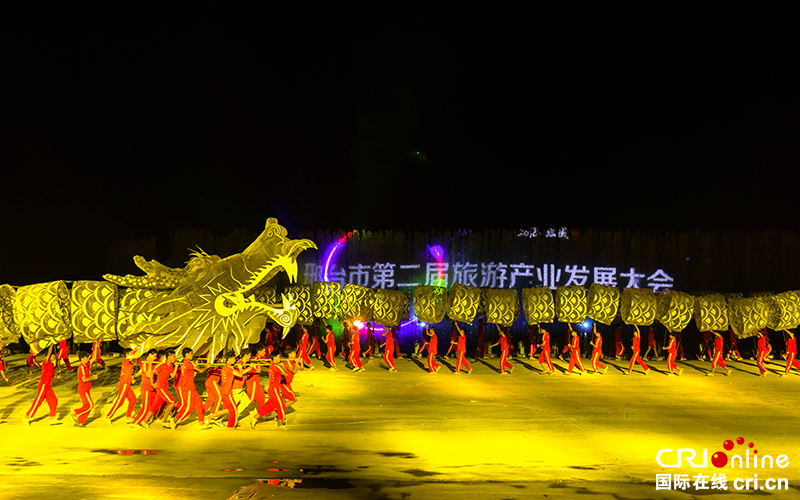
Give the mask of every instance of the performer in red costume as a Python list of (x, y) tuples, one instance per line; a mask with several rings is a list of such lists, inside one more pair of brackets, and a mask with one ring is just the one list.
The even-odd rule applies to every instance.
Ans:
[(366, 370), (360, 360), (361, 349), (360, 348), (360, 333), (357, 326), (353, 324), (353, 329), (350, 336), (349, 353), (348, 360), (354, 372), (362, 372)]
[[(498, 342), (489, 346), (490, 348), (499, 344), (501, 348), (500, 366), (501, 374), (508, 374), (513, 372), (514, 366), (507, 360), (509, 355), (508, 342), (508, 332), (509, 328), (505, 325), (502, 329), (498, 324), (497, 326), (499, 337)], [(508, 373), (505, 369), (508, 368)]]
[(464, 330), (454, 320), (453, 324), (457, 330), (458, 337), (455, 343), (451, 341), (451, 345), (455, 345), (457, 350), (457, 361), (455, 374), (460, 374), (462, 365), (464, 366), (468, 374), (472, 372), (472, 368), (471, 367), (465, 358), (466, 346)]
[(267, 391), (268, 399), (264, 405), (257, 408), (257, 415), (253, 416), (250, 422), (251, 427), (255, 429), (259, 419), (268, 415), (273, 412), (277, 412), (277, 424), (279, 430), (286, 428), (286, 406), (281, 393), (281, 379), (285, 374), (282, 366), (280, 352), (274, 352), (271, 357), (271, 364), (268, 370), (269, 378), (269, 383)]
[(649, 373), (650, 369), (640, 357), (639, 355), (640, 351), (640, 332), (637, 325), (634, 325), (634, 334), (632, 342), (632, 354), (629, 369), (625, 374), (630, 375), (632, 370), (635, 363), (638, 362), (643, 369), (646, 376)]
[(181, 408), (175, 420), (176, 424), (180, 424), (186, 420), (193, 412), (196, 414), (201, 429), (207, 429), (210, 427), (205, 420), (204, 408), (203, 402), (196, 388), (194, 377), (197, 372), (201, 373), (209, 369), (206, 367), (201, 369), (197, 367), (193, 360), (193, 350), (186, 346), (182, 351), (183, 360), (180, 367), (179, 392), (181, 399)]
[(619, 361), (623, 357), (625, 350), (622, 337), (622, 325), (618, 325), (615, 331), (615, 359)]
[(435, 329), (426, 324), (425, 331), (429, 339), (427, 343), (428, 353), (428, 367), (430, 373), (434, 373), (438, 372), (441, 367), (435, 360), (435, 357), (437, 353), (437, 347), (438, 339), (435, 332)]
[[(155, 368), (155, 396), (145, 419), (149, 420), (150, 415), (162, 414), (161, 425), (167, 425), (174, 430), (176, 425), (174, 418), (171, 417), (171, 412), (177, 402), (169, 390), (169, 381), (175, 376), (175, 352), (171, 349), (164, 351), (159, 363)], [(166, 405), (162, 412), (162, 405)]]
[(741, 361), (742, 359), (738, 351), (738, 340), (737, 336), (732, 328), (729, 328), (729, 332), (730, 348), (724, 359), (728, 361), (733, 357), (736, 361)]
[(766, 335), (765, 334), (766, 329), (756, 334), (758, 339), (757, 348), (757, 365), (759, 369), (760, 373), (759, 377), (765, 377), (768, 372), (764, 364), (764, 360), (766, 359), (767, 353)]
[(221, 367), (217, 366), (208, 366), (205, 383), (206, 395), (206, 400), (203, 405), (203, 413), (215, 413), (219, 411), (219, 408), (222, 403), (221, 394), (219, 383), (221, 379)]
[[(555, 370), (551, 360), (550, 334), (540, 323), (539, 328), (542, 342), (538, 345), (541, 347), (541, 352), (539, 358), (539, 362), (542, 368), (542, 373), (554, 374)], [(548, 371), (544, 371), (546, 367)]]
[(82, 350), (79, 354), (79, 360), (80, 364), (78, 370), (78, 393), (83, 405), (75, 410), (72, 414), (76, 426), (81, 427), (85, 427), (86, 422), (94, 406), (90, 393), (91, 387), (91, 381), (98, 379), (97, 375), (90, 375), (90, 360), (94, 359), (96, 352), (89, 354)]
[(528, 326), (529, 340), (529, 354), (528, 359), (534, 359), (535, 354), (537, 349), (538, 342), (536, 329), (536, 325), (534, 324)]
[(98, 363), (105, 371), (106, 367), (104, 362), (101, 357), (102, 351), (102, 347), (103, 341), (97, 341), (93, 343), (93, 353), (96, 353), (96, 357), (91, 361), (91, 364)]
[(580, 348), (580, 338), (575, 330), (573, 330), (570, 324), (568, 324), (569, 330), (571, 333), (571, 341), (569, 346), (570, 352), (570, 362), (569, 360), (567, 375), (571, 375), (574, 367), (577, 366), (582, 374), (586, 372), (585, 368), (582, 366)]
[(106, 422), (111, 425), (114, 417), (123, 402), (127, 400), (126, 418), (128, 423), (133, 422), (133, 412), (137, 398), (135, 393), (132, 388), (133, 378), (133, 370), (134, 366), (131, 357), (134, 351), (130, 348), (125, 348), (123, 352), (124, 357), (121, 364), (120, 377), (118, 387), (118, 394), (111, 408), (108, 412), (105, 417)]
[(66, 339), (62, 339), (59, 343), (58, 357), (57, 358), (56, 366), (57, 368), (62, 361), (64, 363), (68, 371), (72, 371), (72, 366), (71, 366), (68, 358), (69, 352)]
[(316, 322), (312, 325), (311, 336), (310, 334), (311, 341), (311, 345), (308, 352), (313, 355), (315, 355), (317, 359), (322, 360), (319, 337), (318, 335), (319, 327)]
[(224, 408), (212, 414), (209, 418), (215, 425), (222, 426), (221, 422), (214, 420), (227, 414), (228, 418), (227, 428), (232, 429), (236, 427), (238, 422), (238, 412), (236, 403), (233, 396), (233, 384), (235, 376), (240, 376), (250, 368), (245, 366), (233, 367), (236, 360), (236, 355), (233, 350), (229, 350), (224, 354), (225, 364), (222, 368), (220, 387), (220, 394), (223, 407)]
[(7, 364), (2, 358), (3, 354), (3, 350), (4, 352), (6, 345), (2, 342), (0, 342), (0, 374), (7, 384), (9, 380), (5, 372), (8, 365)]
[(349, 357), (352, 331), (351, 330), (351, 324), (347, 321), (343, 321), (342, 344), (342, 353), (341, 351), (342, 358), (345, 362), (349, 361)]
[(785, 371), (786, 372), (780, 376), (788, 376), (791, 368), (795, 368), (800, 370), (800, 364), (796, 360), (797, 349), (796, 346), (796, 340), (793, 333), (790, 330), (786, 329), (784, 331), (788, 336), (786, 343), (787, 347), (787, 361)]
[(32, 374), (32, 367), (41, 368), (41, 366), (36, 359), (37, 353), (31, 344), (29, 355), (26, 362), (29, 370), (29, 375)]
[(154, 384), (155, 368), (155, 361), (157, 353), (156, 349), (151, 349), (146, 353), (144, 362), (140, 362), (141, 385), (140, 389), (141, 407), (139, 412), (130, 425), (133, 427), (143, 426), (144, 427), (149, 427), (149, 424), (145, 421), (150, 407), (155, 398), (155, 388)]
[(642, 357), (644, 359), (648, 359), (649, 354), (652, 348), (655, 357), (656, 362), (661, 359), (658, 347), (656, 343), (654, 334), (654, 330), (651, 325), (648, 329), (648, 347), (645, 353)]
[(711, 372), (706, 374), (708, 376), (714, 376), (716, 366), (719, 366), (726, 370), (726, 375), (730, 376), (731, 371), (725, 364), (723, 358), (723, 340), (722, 335), (712, 329), (710, 332), (714, 337), (714, 352), (712, 360), (712, 367)]
[(326, 331), (326, 335), (325, 339), (327, 347), (326, 358), (328, 362), (330, 371), (338, 371), (336, 366), (335, 357), (336, 347), (334, 335), (332, 329), (331, 325), (326, 325), (325, 329)]
[(286, 406), (287, 408), (296, 402), (297, 395), (292, 388), (293, 379), (299, 368), (299, 365), (296, 358), (296, 352), (291, 349), (286, 352), (287, 357), (288, 358), (282, 361), (283, 376), (281, 383), (281, 393), (285, 401), (287, 401)]
[(43, 401), (47, 401), (50, 412), (49, 413), (50, 425), (55, 425), (59, 423), (57, 419), (57, 412), (58, 400), (52, 388), (52, 382), (55, 370), (55, 366), (56, 356), (53, 352), (53, 347), (51, 344), (41, 366), (42, 370), (36, 396), (30, 408), (23, 418), (24, 422), (29, 425), (34, 418), (39, 408)]
[(599, 361), (602, 355), (602, 338), (601, 334), (597, 330), (595, 322), (593, 325), (593, 330), (594, 340), (589, 344), (593, 346), (591, 361), (592, 367), (595, 373), (599, 373), (601, 369), (604, 375), (607, 371), (607, 366), (604, 365)]
[(369, 322), (365, 324), (367, 333), (366, 340), (367, 349), (364, 353), (365, 357), (372, 358), (373, 354), (375, 341), (374, 336), (373, 324)]
[(385, 346), (383, 358), (385, 363), (389, 366), (389, 372), (397, 372), (394, 361), (394, 347), (396, 326), (393, 326), (389, 328), (384, 327), (384, 331), (385, 343), (380, 346), (381, 347)]
[(677, 355), (677, 341), (675, 333), (669, 329), (669, 342), (667, 348), (668, 353), (667, 358), (667, 367), (670, 374), (675, 374), (679, 376), (683, 374), (683, 369), (678, 367), (675, 362)]

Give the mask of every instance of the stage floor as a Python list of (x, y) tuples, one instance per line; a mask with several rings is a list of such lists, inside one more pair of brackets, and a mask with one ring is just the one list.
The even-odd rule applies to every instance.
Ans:
[[(49, 426), (46, 403), (30, 427), (21, 420), (34, 398), (39, 375), (12, 368), (10, 385), (0, 381), (0, 409), (3, 465), (0, 498), (96, 499), (425, 498), (573, 498), (578, 494), (591, 494), (593, 498), (715, 498), (734, 493), (771, 494), (778, 498), (800, 498), (800, 412), (797, 405), (800, 376), (780, 377), (783, 361), (769, 363), (770, 375), (760, 379), (754, 360), (729, 363), (733, 375), (705, 376), (711, 363), (699, 361), (678, 362), (685, 370), (682, 377), (666, 376), (665, 361), (651, 362), (651, 373), (626, 375), (628, 361), (602, 360), (610, 367), (606, 375), (565, 376), (566, 364), (556, 360), (558, 375), (540, 375), (538, 362), (514, 360), (514, 373), (500, 376), (497, 358), (473, 363), (474, 373), (454, 376), (455, 359), (444, 360), (439, 374), (428, 374), (420, 360), (398, 359), (398, 373), (389, 373), (379, 360), (366, 361), (367, 372), (351, 373), (338, 358), (339, 372), (329, 372), (314, 358), (315, 370), (298, 373), (293, 384), (300, 397), (288, 417), (288, 430), (278, 431), (273, 419), (252, 430), (245, 415), (241, 428), (200, 430), (196, 420), (172, 430), (155, 425), (149, 430), (129, 428), (120, 417), (109, 427), (101, 417), (115, 398), (120, 358), (113, 358), (92, 386), (95, 410), (86, 428), (74, 428), (68, 411), (80, 405), (74, 372), (55, 382), (61, 425)], [(709, 453), (707, 467), (661, 467), (655, 460), (660, 449), (692, 448), (702, 463), (703, 448)], [(750, 457), (750, 468), (717, 468), (711, 464), (712, 455), (723, 450), (723, 441), (745, 439), (725, 454)], [(656, 475), (686, 474), (690, 485), (685, 491), (657, 488)], [(789, 466), (753, 469), (753, 451), (761, 455), (788, 455)], [(725, 473), (727, 491), (711, 489), (711, 475)], [(769, 490), (769, 479), (788, 479), (789, 490)], [(707, 489), (694, 488), (699, 473), (708, 477)], [(7, 357), (12, 367), (24, 364), (24, 356)], [(661, 463), (675, 462), (675, 451), (663, 454)]]

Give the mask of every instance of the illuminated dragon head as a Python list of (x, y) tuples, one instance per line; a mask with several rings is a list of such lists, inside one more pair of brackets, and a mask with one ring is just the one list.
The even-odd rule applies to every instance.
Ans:
[(296, 282), (298, 271), (296, 258), (303, 250), (317, 247), (311, 240), (288, 240), (286, 230), (272, 218), (267, 221), (265, 229), (257, 239), (242, 252), (222, 259), (202, 253), (195, 253), (181, 274), (176, 287), (165, 297), (157, 297), (139, 302), (132, 307), (129, 312), (151, 315), (155, 318), (137, 325), (136, 329), (140, 339), (141, 345), (140, 353), (152, 347), (192, 347), (198, 355), (208, 351), (210, 359), (223, 348), (232, 348), (238, 351), (248, 343), (256, 343), (268, 317), (283, 327), (284, 337), (299, 315), (292, 296), (283, 295), (281, 304), (264, 304), (255, 300), (252, 292), (282, 271), (287, 273), (290, 283)]

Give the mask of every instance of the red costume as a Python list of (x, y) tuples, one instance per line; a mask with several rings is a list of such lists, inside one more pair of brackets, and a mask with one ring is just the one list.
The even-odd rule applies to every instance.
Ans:
[(78, 393), (83, 404), (80, 408), (74, 410), (74, 414), (79, 424), (84, 426), (94, 406), (94, 403), (91, 397), (90, 391), (91, 387), (90, 374), (90, 362), (85, 363), (80, 363), (78, 370)]
[(176, 417), (176, 423), (181, 423), (195, 411), (198, 421), (201, 426), (205, 425), (204, 405), (196, 388), (194, 377), (195, 377), (196, 368), (192, 360), (184, 359), (181, 365), (178, 391), (181, 398), (181, 408)]
[(645, 372), (646, 375), (649, 371), (649, 367), (645, 363), (639, 356), (640, 352), (640, 336), (634, 336), (632, 343), (632, 354), (629, 369), (627, 373), (630, 374), (632, 370), (635, 363), (638, 362)]
[(430, 373), (434, 373), (438, 371), (441, 366), (435, 361), (435, 357), (437, 353), (437, 344), (438, 340), (435, 331), (429, 330), (430, 334), (428, 344), (428, 365)]
[(336, 369), (335, 356), (336, 348), (335, 339), (332, 331), (327, 333), (326, 340), (327, 350), (326, 355), (326, 359), (328, 362), (331, 369)]
[(621, 325), (616, 328), (615, 333), (615, 356), (620, 357), (624, 355), (625, 349), (623, 342), (622, 335), (622, 329)]
[(671, 338), (667, 347), (668, 354), (667, 357), (667, 366), (669, 373), (674, 373), (674, 370), (679, 369), (675, 361), (677, 354), (677, 342), (675, 337)]
[(298, 356), (307, 366), (311, 366), (311, 362), (308, 353), (309, 333), (303, 329), (300, 340), (298, 352)]
[(220, 393), (222, 403), (224, 409), (228, 410), (228, 420), (227, 427), (232, 428), (236, 427), (238, 420), (238, 415), (237, 406), (233, 396), (233, 392), (234, 372), (233, 367), (229, 365), (222, 366), (221, 374)]
[(271, 364), (268, 370), (269, 382), (267, 391), (268, 399), (264, 406), (259, 406), (257, 410), (259, 416), (263, 417), (276, 410), (278, 415), (278, 420), (285, 420), (286, 416), (285, 412), (286, 408), (285, 403), (281, 394), (281, 379), (282, 375), (279, 364)]
[(394, 333), (395, 327), (391, 327), (390, 329), (384, 331), (384, 335), (386, 340), (384, 353), (383, 358), (385, 362), (389, 365), (391, 371), (396, 371), (394, 360)]
[(762, 336), (758, 338), (757, 365), (759, 369), (762, 376), (767, 372), (767, 370), (764, 365), (764, 361), (767, 355), (766, 338), (763, 334)]
[(545, 331), (542, 334), (542, 350), (539, 357), (539, 362), (540, 364), (548, 367), (551, 373), (555, 371), (555, 370), (550, 357), (551, 349), (549, 339), (549, 332)]
[(113, 419), (115, 414), (121, 406), (124, 400), (127, 400), (128, 404), (126, 412), (126, 417), (131, 419), (137, 398), (132, 388), (133, 368), (133, 364), (132, 360), (128, 358), (124, 358), (121, 365), (120, 378), (118, 386), (118, 395), (106, 416), (109, 420)]
[(148, 376), (148, 372), (152, 373), (153, 367), (153, 363), (143, 362), (139, 365), (142, 371), (141, 386), (140, 392), (141, 394), (141, 407), (139, 412), (132, 422), (133, 424), (138, 425), (142, 424), (148, 414), (148, 411), (155, 398), (155, 388), (152, 383), (152, 375)]
[(591, 362), (594, 372), (597, 372), (606, 368), (599, 360), (602, 355), (602, 337), (598, 334), (595, 338), (595, 345), (593, 349), (592, 354)]
[(501, 351), (501, 355), (500, 364), (501, 374), (506, 372), (507, 367), (511, 373), (514, 368), (507, 359), (509, 354), (508, 343), (508, 327), (503, 327), (504, 335), (501, 335), (499, 340)]
[(209, 412), (212, 414), (217, 412), (222, 401), (219, 383), (221, 379), (221, 367), (209, 367), (206, 378), (205, 385), (207, 395), (207, 399), (203, 406), (203, 412)]
[(787, 341), (787, 362), (785, 372), (788, 375), (792, 367), (800, 370), (800, 364), (795, 360), (797, 351), (796, 348), (796, 340), (794, 337), (790, 337)]
[(714, 356), (712, 359), (712, 373), (716, 366), (719, 366), (727, 370), (727, 367), (724, 362), (723, 357), (723, 340), (721, 335), (715, 335), (714, 344)]
[(52, 381), (55, 367), (53, 363), (46, 359), (42, 364), (42, 371), (37, 390), (37, 394), (30, 408), (26, 414), (26, 419), (33, 419), (42, 402), (46, 400), (50, 410), (49, 416), (55, 419), (57, 410), (58, 400), (52, 388)]
[(582, 373), (586, 371), (582, 365), (580, 354), (580, 337), (577, 335), (573, 335), (570, 345), (570, 360), (568, 364), (568, 373), (571, 374), (574, 366), (577, 366)]
[(462, 365), (466, 368), (468, 374), (473, 370), (465, 358), (466, 346), (465, 339), (465, 335), (459, 335), (457, 341), (457, 356), (456, 373), (460, 373)]
[(68, 359), (69, 353), (66, 339), (62, 339), (59, 343), (56, 366), (63, 361), (67, 369), (71, 371), (72, 369)]
[(363, 365), (360, 360), (360, 334), (358, 330), (352, 331), (351, 340), (350, 351), (348, 359), (351, 366), (356, 369), (362, 369)]

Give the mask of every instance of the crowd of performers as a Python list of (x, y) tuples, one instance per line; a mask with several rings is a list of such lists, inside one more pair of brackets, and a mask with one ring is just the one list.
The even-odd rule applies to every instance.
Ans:
[[(113, 404), (103, 418), (110, 426), (124, 405), (126, 420), (131, 426), (149, 428), (154, 421), (174, 430), (194, 413), (201, 430), (215, 426), (233, 428), (239, 426), (239, 417), (250, 407), (249, 425), (253, 427), (274, 413), (279, 430), (286, 427), (286, 411), (298, 398), (292, 387), (293, 376), (300, 370), (314, 370), (310, 355), (324, 361), (330, 371), (338, 371), (336, 359), (337, 343), (332, 326), (324, 322), (307, 327), (299, 324), (290, 335), (280, 340), (276, 326), (270, 325), (262, 335), (262, 341), (237, 355), (234, 351), (224, 351), (213, 365), (196, 358), (192, 349), (151, 351), (138, 355), (130, 349), (124, 349), (117, 394)], [(553, 356), (568, 364), (564, 375), (591, 373), (605, 374), (609, 368), (600, 361), (604, 356), (603, 336), (594, 322), (588, 339), (567, 322), (561, 347), (551, 340), (550, 327), (541, 324), (529, 326), (527, 342), (518, 340), (516, 359), (538, 359), (542, 374), (556, 374)], [(684, 370), (675, 363), (685, 360), (683, 334), (664, 329), (664, 346), (659, 346), (653, 326), (646, 329), (647, 348), (642, 355), (642, 330), (634, 325), (629, 345), (623, 338), (623, 325), (617, 325), (614, 332), (614, 355), (605, 357), (622, 361), (630, 351), (626, 375), (631, 375), (637, 363), (645, 375), (651, 371), (645, 360), (660, 360), (666, 351), (667, 375), (681, 375)], [(402, 357), (396, 327), (386, 328), (379, 337), (370, 323), (363, 324), (347, 321), (343, 323), (340, 354), (347, 367), (356, 372), (365, 371), (362, 359), (381, 356), (389, 372), (398, 372), (394, 359)], [(68, 372), (72, 372), (66, 340), (55, 349), (51, 345), (40, 365), (33, 350), (27, 360), (28, 371), (38, 368), (41, 372), (35, 398), (23, 419), (30, 425), (43, 402), (47, 401), (51, 424), (57, 424), (58, 400), (52, 388), (53, 377), (61, 378), (60, 364)], [(410, 357), (421, 360), (427, 352), (425, 370), (437, 374), (443, 366), (436, 360), (456, 356), (454, 374), (471, 373), (472, 368), (466, 358), (467, 346), (465, 330), (458, 322), (450, 322), (451, 333), (447, 351), (439, 356), (440, 341), (433, 326), (425, 325)], [(101, 354), (102, 342), (95, 342), (90, 353), (81, 349), (78, 354), (77, 389), (82, 405), (70, 413), (77, 427), (84, 427), (95, 406), (91, 393), (91, 382), (98, 377), (91, 372), (94, 363), (106, 370)], [(485, 361), (493, 347), (499, 346), (499, 374), (512, 374), (514, 366), (510, 361), (515, 344), (507, 326), (489, 326), (479, 319), (474, 361)], [(720, 331), (701, 332), (698, 359), (711, 361), (711, 369), (705, 374), (712, 377), (718, 368), (731, 375), (725, 361), (741, 361), (737, 335), (728, 331), (728, 344)], [(762, 378), (768, 373), (765, 363), (772, 353), (768, 330), (764, 329), (755, 336), (753, 355)], [(792, 367), (800, 371), (794, 332), (783, 329), (785, 369), (780, 376), (788, 376)], [(195, 384), (196, 373), (206, 373), (204, 400), (200, 395)], [(581, 349), (586, 340), (591, 351), (585, 367)], [(0, 375), (7, 381), (7, 365), (0, 356)], [(260, 378), (266, 369), (268, 380), (266, 392)], [(140, 382), (139, 398), (133, 388), (137, 378)], [(496, 335), (496, 342), (490, 344), (486, 334)], [(324, 335), (319, 335), (320, 325), (324, 325)], [(362, 353), (362, 329), (365, 336)], [(326, 345), (324, 359), (321, 345)]]

